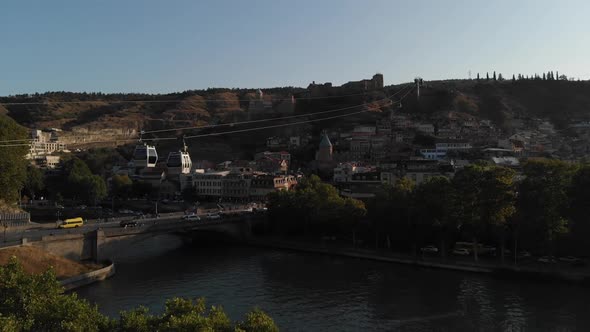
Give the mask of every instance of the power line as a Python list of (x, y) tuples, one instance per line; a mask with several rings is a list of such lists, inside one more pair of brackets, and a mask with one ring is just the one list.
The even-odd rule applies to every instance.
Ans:
[[(357, 105), (351, 106), (330, 110), (304, 114), (295, 115), (273, 118), (268, 118), (256, 120), (244, 121), (211, 125), (186, 127), (174, 128), (163, 129), (159, 130), (143, 131), (142, 134), (150, 134), (166, 132), (177, 131), (191, 130), (202, 129), (207, 129), (225, 126), (232, 126), (246, 124), (258, 123), (272, 121), (277, 121), (287, 119), (313, 116), (317, 115), (337, 112), (358, 107), (365, 105), (365, 103)], [(389, 99), (399, 94), (410, 87), (411, 90), (411, 86), (407, 86), (402, 88), (396, 92), (387, 97), (373, 102), (379, 102), (384, 100)], [(35, 140), (31, 139), (22, 139), (20, 140), (0, 140), (0, 144), (5, 143), (16, 141), (27, 141), (31, 142)], [(154, 140), (152, 139), (142, 139), (143, 140)]]
[(245, 129), (215, 133), (203, 134), (183, 137), (186, 139), (198, 138), (212, 136), (218, 136), (228, 134), (240, 133), (245, 132), (262, 130), (267, 129), (283, 127), (302, 124), (315, 122), (332, 119), (339, 118), (366, 112), (368, 112), (371, 110), (364, 110), (355, 112), (323, 118), (319, 119), (307, 120), (297, 122), (267, 126)]
[[(143, 131), (142, 134), (149, 134), (166, 132), (199, 129), (204, 129), (220, 127), (225, 126), (230, 126), (246, 124), (258, 123), (272, 121), (312, 116), (323, 114), (332, 113), (354, 108), (365, 105), (366, 104), (360, 104), (358, 105), (350, 106), (337, 109), (323, 111), (311, 113), (295, 115), (273, 118), (268, 118), (256, 120), (243, 121), (237, 122), (218, 124), (213, 125), (197, 126), (164, 129), (147, 131)], [(405, 87), (388, 97), (375, 101), (376, 102), (388, 99), (402, 92), (407, 87)]]
[[(371, 111), (371, 109), (367, 109), (365, 110), (339, 115), (317, 119), (307, 120), (290, 123), (267, 126), (252, 128), (237, 130), (223, 132), (203, 134), (190, 136), (184, 136), (185, 139), (199, 138), (213, 136), (218, 136), (228, 134), (241, 133), (245, 132), (276, 128), (302, 124), (309, 123), (338, 118), (354, 115)], [(397, 102), (399, 102), (409, 94), (414, 88), (413, 87)], [(389, 99), (388, 97), (384, 99)]]
[[(291, 123), (259, 127), (215, 133), (211, 133), (189, 136), (185, 136), (186, 139), (197, 138), (211, 136), (216, 136), (234, 133), (238, 133), (268, 129), (315, 122), (332, 119), (339, 118), (371, 111), (371, 109), (367, 109), (361, 111), (339, 115), (317, 119), (307, 120)], [(117, 139), (113, 140), (93, 141), (73, 143), (67, 144), (71, 146), (99, 143), (112, 143), (126, 141), (133, 141), (137, 139)], [(147, 141), (174, 140), (178, 139), (175, 137), (164, 137), (162, 138), (153, 138), (141, 139)], [(378, 102), (388, 100), (394, 96), (402, 92), (406, 88), (403, 88), (392, 95), (373, 102)], [(410, 86), (406, 93), (397, 101), (394, 103), (400, 103), (407, 95), (413, 91), (414, 87)], [(9, 145), (0, 145), (0, 147), (25, 146), (30, 146), (30, 144), (13, 144)], [(290, 115), (290, 117), (286, 117), (267, 119), (262, 119), (265, 121), (278, 120), (295, 117)], [(323, 112), (301, 115), (298, 116), (312, 116), (316, 114), (328, 113), (330, 111), (323, 111)], [(355, 106), (344, 108), (339, 110), (347, 109), (364, 106), (368, 104), (361, 104)], [(248, 122), (237, 122), (236, 124), (243, 124)], [(200, 128), (205, 128), (209, 126), (205, 126)], [(177, 131), (182, 129), (173, 129)], [(260, 122), (262, 120), (254, 120)], [(147, 134), (151, 132), (143, 132)], [(225, 125), (232, 125), (230, 124), (222, 124)]]

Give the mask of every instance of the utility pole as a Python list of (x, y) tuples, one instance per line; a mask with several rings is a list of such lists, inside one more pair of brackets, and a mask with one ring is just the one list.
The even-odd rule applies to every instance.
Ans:
[(422, 85), (423, 81), (423, 79), (419, 77), (417, 77), (416, 76), (415, 81), (417, 96), (418, 101), (420, 98), (420, 86)]

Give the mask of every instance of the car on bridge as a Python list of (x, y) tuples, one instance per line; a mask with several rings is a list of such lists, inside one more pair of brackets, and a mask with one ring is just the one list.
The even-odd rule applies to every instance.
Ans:
[(187, 215), (183, 216), (183, 219), (187, 221), (200, 221), (201, 219), (198, 215), (194, 214), (189, 214), (191, 215)]
[(210, 220), (217, 220), (221, 219), (221, 215), (217, 213), (208, 213), (206, 216), (207, 219)]
[(434, 253), (432, 254), (438, 253), (438, 249), (437, 247), (432, 245), (428, 245), (428, 246), (420, 248), (420, 251), (423, 253)]
[(121, 221), (119, 225), (124, 228), (135, 227), (141, 226), (137, 221), (133, 220), (124, 220), (126, 221)]
[(453, 254), (462, 256), (466, 256), (470, 255), (470, 251), (467, 249), (463, 248), (453, 249)]

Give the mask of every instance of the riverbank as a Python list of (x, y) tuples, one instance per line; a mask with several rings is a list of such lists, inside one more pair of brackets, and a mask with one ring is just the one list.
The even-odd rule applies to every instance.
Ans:
[(7, 264), (12, 257), (16, 257), (23, 268), (25, 272), (32, 274), (40, 274), (52, 269), (60, 282), (65, 289), (69, 290), (102, 280), (112, 276), (115, 272), (114, 264), (111, 261), (104, 264), (98, 264), (90, 262), (79, 262), (62, 257), (48, 252), (33, 246), (16, 246), (12, 247), (0, 249), (0, 266)]
[(474, 273), (482, 273), (502, 278), (533, 280), (558, 281), (580, 284), (590, 285), (590, 270), (586, 268), (572, 268), (567, 271), (559, 270), (554, 267), (547, 267), (525, 266), (510, 264), (500, 264), (493, 262), (477, 262), (465, 260), (442, 259), (438, 257), (430, 257), (407, 255), (385, 251), (380, 251), (340, 246), (336, 244), (314, 243), (307, 241), (290, 240), (272, 237), (255, 237), (245, 241), (245, 244), (252, 246), (312, 253), (356, 258), (414, 266), (418, 267), (459, 271)]

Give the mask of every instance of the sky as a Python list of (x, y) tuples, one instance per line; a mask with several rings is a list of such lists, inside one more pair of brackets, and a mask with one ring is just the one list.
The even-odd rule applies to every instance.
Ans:
[(335, 85), (370, 77), (377, 72), (384, 74), (385, 85), (411, 81), (417, 76), (430, 80), (468, 77), (495, 71), (509, 78), (514, 73), (532, 74), (552, 70), (583, 79), (590, 79), (590, 1), (584, 0), (472, 0), (468, 1), (450, 0), (312, 0), (289, 1), (285, 0), (189, 0), (100, 0), (90, 1), (70, 0), (1, 0), (0, 5), (0, 95), (54, 91), (164, 93), (212, 87), (245, 88), (266, 88), (280, 86), (306, 86), (311, 82), (331, 82)]

